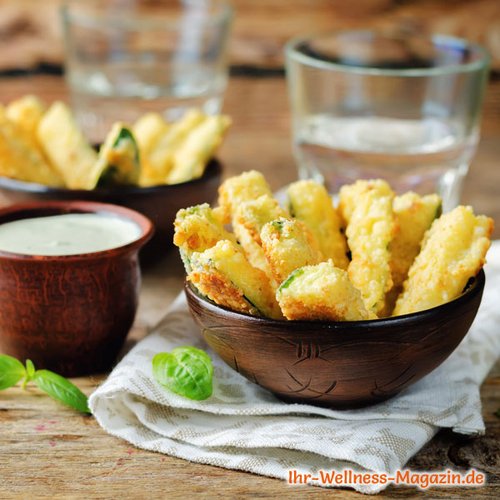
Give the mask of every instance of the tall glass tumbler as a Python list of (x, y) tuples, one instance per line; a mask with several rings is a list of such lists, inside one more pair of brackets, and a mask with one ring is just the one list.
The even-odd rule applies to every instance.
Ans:
[(102, 140), (114, 120), (131, 122), (147, 111), (159, 112), (168, 120), (176, 119), (189, 107), (198, 107), (210, 114), (219, 113), (228, 77), (227, 53), (228, 37), (233, 11), (225, 0), (172, 0), (154, 3), (137, 0), (66, 0), (61, 8), (66, 50), (65, 71), (73, 109), (80, 124), (87, 136), (96, 143)]
[(462, 185), (478, 142), (480, 110), (488, 71), (488, 56), (481, 47), (463, 40), (446, 36), (421, 37), (393, 35), (370, 31), (346, 31), (333, 34), (292, 40), (286, 45), (287, 76), (292, 114), (294, 151), (299, 169), (299, 177), (323, 181), (331, 192), (337, 192), (341, 185), (363, 178), (382, 178), (388, 180), (397, 192), (412, 190), (421, 194), (437, 192), (443, 197), (443, 210), (449, 210), (459, 203)]

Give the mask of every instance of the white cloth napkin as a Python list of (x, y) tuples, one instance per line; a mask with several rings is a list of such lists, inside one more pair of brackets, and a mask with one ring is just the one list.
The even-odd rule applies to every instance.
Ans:
[[(486, 287), (480, 309), (471, 330), (454, 353), (439, 367), (423, 379), (389, 401), (359, 410), (338, 411), (301, 404), (287, 404), (276, 399), (272, 394), (247, 380), (227, 366), (204, 344), (198, 328), (191, 318), (183, 295), (178, 297), (167, 314), (150, 335), (138, 344), (116, 367), (105, 382), (91, 395), (89, 403), (94, 416), (107, 432), (124, 439), (136, 446), (193, 461), (285, 479), (292, 469), (315, 476), (319, 470), (329, 471), (350, 468), (358, 472), (368, 471), (392, 473), (399, 469), (441, 429), (447, 427), (464, 434), (480, 434), (484, 432), (479, 387), (500, 353), (500, 241), (493, 244), (488, 254)], [(151, 358), (158, 352), (169, 351), (178, 345), (193, 345), (207, 350), (214, 362), (214, 393), (209, 399), (199, 402), (189, 400), (163, 389), (152, 379)], [(364, 486), (353, 484), (354, 488), (364, 493), (376, 493), (386, 487), (381, 485)]]

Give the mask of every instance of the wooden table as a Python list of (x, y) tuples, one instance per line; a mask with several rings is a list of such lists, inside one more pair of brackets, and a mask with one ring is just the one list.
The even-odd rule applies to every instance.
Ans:
[[(35, 389), (23, 390), (16, 388), (0, 392), (0, 498), (184, 498), (197, 495), (201, 498), (291, 498), (362, 497), (351, 490), (327, 490), (309, 487), (291, 488), (281, 481), (215, 467), (195, 464), (159, 454), (140, 450), (106, 434), (92, 417), (84, 417), (55, 403)], [(284, 8), (278, 0), (250, 2), (239, 0), (236, 7), (250, 14), (236, 26), (234, 66), (224, 110), (232, 116), (234, 124), (221, 152), (227, 176), (253, 168), (261, 170), (276, 189), (296, 178), (295, 164), (291, 155), (288, 107), (280, 55), (282, 40), (288, 37), (292, 29), (296, 32), (312, 31), (313, 27), (330, 25), (325, 17), (331, 6), (329, 1), (315, 0), (316, 10), (308, 9), (310, 2), (294, 2), (301, 7), (300, 15)], [(488, 474), (488, 485), (480, 489), (432, 489), (430, 495), (434, 497), (459, 498), (500, 498), (500, 419), (493, 414), (500, 406), (500, 367), (498, 363), (483, 385), (481, 390), (486, 434), (478, 438), (470, 438), (442, 431), (408, 463), (409, 468), (426, 471), (449, 467), (461, 471), (474, 467)], [(466, 183), (463, 201), (472, 204), (478, 212), (493, 216), (497, 222), (495, 237), (500, 237), (500, 80), (497, 73), (492, 79), (487, 91), (481, 142)], [(162, 315), (181, 288), (184, 273), (174, 249), (166, 249), (166, 260), (145, 274), (137, 321), (129, 337), (127, 348), (144, 336)], [(0, 98), (4, 102), (28, 93), (35, 93), (48, 101), (68, 97), (61, 76), (39, 73), (11, 76), (8, 70), (0, 80)], [(418, 2), (395, 2), (397, 22), (408, 22), (408, 12), (418, 12)], [(390, 487), (381, 495), (392, 498), (420, 496), (421, 492), (410, 488)], [(74, 380), (88, 395), (104, 379), (105, 375)], [(444, 16), (416, 15), (419, 22), (431, 29), (436, 25), (447, 27)], [(278, 23), (274, 34), (274, 18), (269, 17), (268, 5), (281, 9), (293, 21)], [(425, 1), (434, 14), (442, 13), (446, 3)], [(449, 2), (465, 20), (464, 2)], [(266, 35), (257, 38), (258, 26), (267, 26)], [(394, 14), (390, 13), (376, 17), (382, 23)], [(391, 0), (378, 1), (384, 10)], [(360, 20), (349, 18), (346, 23), (356, 25)], [(481, 7), (488, 7), (488, 1), (481, 0)], [(496, 57), (495, 68), (500, 67)]]

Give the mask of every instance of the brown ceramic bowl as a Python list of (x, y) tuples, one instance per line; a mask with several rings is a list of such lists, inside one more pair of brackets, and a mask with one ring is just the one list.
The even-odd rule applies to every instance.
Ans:
[(306, 403), (337, 408), (352, 408), (380, 402), (395, 395), (439, 366), (455, 349), (467, 333), (478, 310), (485, 283), (485, 276), (482, 270), (460, 297), (446, 304), (427, 310), (393, 318), (353, 322), (297, 321), (274, 320), (237, 313), (218, 306), (202, 297), (186, 282), (185, 290), (191, 313), (198, 324), (207, 343), (227, 364), (251, 381), (271, 391), (282, 400), (297, 403)]
[(58, 256), (36, 256), (0, 251), (0, 351), (18, 358), (23, 362), (28, 358), (32, 360), (37, 368), (48, 368), (68, 377), (106, 371), (112, 365), (132, 325), (137, 307), (140, 282), (140, 271), (138, 263), (138, 251), (152, 235), (153, 229), (152, 222), (137, 212), (115, 205), (81, 201), (22, 204), (0, 209), (0, 224), (21, 219), (71, 213), (86, 213), (109, 214), (125, 218), (137, 224), (141, 230), (139, 238), (128, 244), (108, 250), (76, 255)]
[(163, 185), (144, 188), (131, 186), (124, 186), (109, 188), (98, 188), (94, 190), (72, 190), (65, 188), (55, 188), (16, 180), (0, 176), (0, 204), (4, 205), (21, 202), (32, 201), (63, 200), (84, 200), (121, 205), (137, 211), (149, 218), (155, 225), (155, 235), (141, 253), (141, 263), (146, 264), (157, 261), (167, 254), (168, 250), (172, 244), (173, 232), (173, 223), (177, 211), (182, 208), (206, 202), (212, 202), (215, 198), (221, 179), (222, 166), (215, 158), (208, 165), (203, 176), (199, 179), (174, 185)]

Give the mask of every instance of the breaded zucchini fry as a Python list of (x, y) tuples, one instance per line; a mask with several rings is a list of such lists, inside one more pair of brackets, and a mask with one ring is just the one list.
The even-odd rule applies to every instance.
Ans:
[(347, 269), (349, 262), (347, 255), (348, 251), (346, 239), (341, 230), (341, 219), (334, 206), (331, 198), (324, 186), (312, 180), (301, 180), (290, 185), (287, 190), (290, 214), (307, 225), (318, 241), (322, 252), (326, 259), (332, 259), (336, 267)]
[(224, 136), (231, 123), (230, 117), (223, 115), (217, 115), (207, 117), (191, 131), (184, 141), (174, 153), (173, 166), (167, 177), (167, 183), (170, 184), (185, 182), (189, 180), (201, 177), (208, 162), (214, 155), (216, 150), (222, 142)]
[(307, 226), (300, 220), (290, 220), (282, 217), (265, 224), (261, 232), (261, 240), (263, 250), (271, 269), (273, 276), (278, 284), (285, 280), (291, 272), (300, 267), (317, 264), (325, 260), (319, 248), (319, 246), (314, 236)]
[(417, 193), (408, 192), (400, 196), (396, 196), (393, 201), (393, 207), (395, 222), (395, 233), (390, 246), (391, 258), (390, 263), (393, 286), (386, 294), (384, 309), (379, 313), (379, 317), (387, 317), (391, 315), (398, 297), (402, 290), (402, 286), (407, 277), (409, 269), (420, 249), (425, 232), (431, 225), (434, 219), (440, 216), (441, 210), (441, 198), (435, 194), (420, 197)]
[[(279, 205), (278, 201), (271, 196), (263, 195), (256, 199), (242, 203), (236, 208), (233, 220), (233, 225), (245, 227), (253, 239), (260, 245), (261, 241), (260, 234), (265, 224), (280, 217), (289, 218), (289, 214)], [(237, 236), (237, 228), (233, 227)]]
[(191, 252), (201, 252), (213, 246), (220, 240), (229, 240), (234, 243), (237, 243), (234, 235), (225, 229), (216, 210), (212, 209), (208, 203), (185, 208), (178, 211), (174, 223), (175, 232), (174, 237), (174, 244), (179, 247)]
[(224, 181), (219, 188), (219, 197), (218, 202), (224, 214), (224, 223), (230, 223), (237, 207), (244, 202), (256, 199), (263, 195), (272, 196), (272, 192), (270, 187), (262, 174), (254, 170), (252, 170), (236, 176), (231, 177)]
[(267, 195), (263, 195), (254, 200), (243, 202), (236, 207), (232, 221), (233, 230), (237, 238), (245, 252), (250, 263), (254, 266), (264, 271), (272, 279), (272, 273), (261, 245), (261, 239), (260, 234), (265, 224), (280, 217), (289, 218), (287, 213), (272, 196)]
[(410, 269), (401, 294), (398, 299), (393, 314), (395, 316), (428, 309), (450, 301), (461, 294), (469, 279), (475, 276), (485, 263), (485, 257), (491, 242), (489, 238), (493, 230), (493, 220), (485, 216), (475, 216), (471, 207), (467, 206), (460, 206), (445, 214), (434, 222), (425, 235), (421, 250)]
[(6, 109), (6, 115), (9, 120), (17, 124), (18, 127), (22, 129), (31, 136), (32, 140), (37, 143), (36, 131), (39, 123), (46, 109), (44, 104), (40, 99), (33, 95), (26, 95), (19, 99), (10, 102)]
[(285, 317), (290, 320), (315, 320), (352, 321), (369, 319), (370, 316), (364, 305), (360, 292), (350, 282), (347, 272), (334, 266), (330, 260), (319, 264), (298, 268), (282, 283), (277, 292), (277, 299)]
[(212, 209), (207, 203), (183, 209), (178, 211), (174, 223), (175, 232), (174, 235), (174, 244), (179, 247), (181, 256), (187, 272), (190, 272), (190, 260), (192, 252), (201, 252), (213, 246), (220, 240), (228, 240), (235, 244), (237, 243), (234, 235), (226, 230), (223, 225), (217, 211)]
[(33, 182), (51, 186), (61, 186), (63, 183), (61, 176), (49, 165), (42, 154), (35, 145), (32, 137), (15, 123), (10, 121), (7, 117), (4, 109), (0, 107), (0, 175), (28, 182)]
[(140, 149), (141, 156), (147, 156), (162, 135), (166, 134), (169, 126), (159, 113), (150, 112), (143, 115), (133, 124), (132, 129), (133, 132)]
[(391, 252), (391, 260), (390, 262), (393, 282), (393, 286), (397, 287), (401, 286), (407, 277), (409, 268), (420, 250), (420, 246), (425, 233), (435, 219), (441, 215), (441, 198), (436, 194), (428, 195), (421, 197), (417, 194), (412, 192), (408, 192), (400, 196), (395, 197), (393, 203), (393, 208), (395, 220), (395, 233), (390, 246)]
[(134, 136), (128, 127), (123, 122), (115, 122), (99, 150), (98, 159), (94, 165), (92, 170), (88, 175), (88, 179), (95, 178), (95, 185), (121, 184), (136, 185), (140, 174), (140, 164), (139, 149)]
[(193, 129), (204, 120), (204, 115), (199, 109), (192, 109), (187, 111), (183, 117), (168, 128), (165, 134), (161, 135), (150, 151), (148, 157), (148, 163), (150, 170), (148, 173), (151, 184), (166, 184), (170, 170), (174, 167), (174, 153), (180, 146)]
[(85, 138), (76, 123), (70, 110), (64, 103), (57, 101), (46, 112), (38, 124), (37, 137), (40, 145), (53, 166), (63, 178), (66, 186), (72, 189), (94, 189), (98, 179), (91, 172), (97, 160), (97, 154)]
[(380, 179), (371, 181), (357, 181), (353, 186), (342, 186), (340, 193), (340, 200), (348, 224), (346, 230), (346, 234), (352, 258), (348, 268), (349, 277), (354, 286), (360, 290), (366, 307), (371, 312), (378, 315), (385, 307), (385, 295), (392, 287), (389, 245), (394, 235), (394, 219), (392, 206), (394, 195), (388, 184)]
[(154, 171), (149, 162), (149, 156), (151, 151), (162, 136), (167, 133), (169, 126), (164, 120), (160, 114), (151, 112), (143, 115), (134, 123), (132, 130), (138, 145), (140, 153), (140, 159), (141, 167), (139, 181), (139, 186), (150, 186), (164, 182), (164, 177), (160, 171), (160, 175)]
[(339, 202), (338, 211), (346, 227), (356, 206), (361, 197), (363, 197), (367, 190), (375, 188), (380, 195), (394, 196), (394, 194), (388, 183), (382, 180), (360, 180), (352, 184), (342, 186), (339, 192)]
[(233, 242), (226, 240), (221, 240), (214, 246), (201, 253), (195, 252), (191, 255), (191, 271), (188, 275), (188, 279), (197, 287), (200, 292), (218, 304), (240, 312), (280, 319), (282, 315), (276, 300), (273, 288), (262, 271), (251, 266), (243, 253)]

